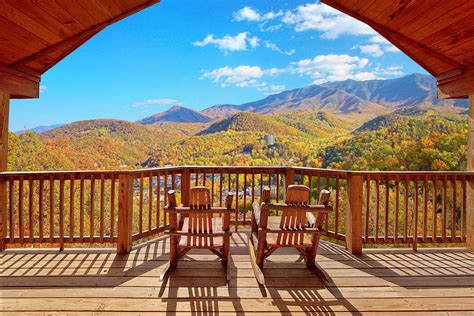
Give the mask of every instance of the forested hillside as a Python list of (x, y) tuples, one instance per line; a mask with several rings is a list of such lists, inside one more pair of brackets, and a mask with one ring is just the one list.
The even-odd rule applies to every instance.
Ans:
[[(363, 170), (461, 170), (465, 168), (467, 133), (467, 119), (465, 115), (441, 111), (436, 107), (415, 107), (401, 109), (379, 116), (360, 125), (347, 119), (324, 111), (304, 111), (288, 112), (270, 115), (242, 112), (214, 123), (160, 122), (150, 126), (125, 121), (111, 120), (96, 120), (76, 122), (39, 134), (28, 132), (21, 134), (11, 134), (9, 145), (9, 170), (127, 169), (170, 165), (294, 165)], [(275, 137), (275, 144), (267, 144), (264, 137), (271, 134)]]

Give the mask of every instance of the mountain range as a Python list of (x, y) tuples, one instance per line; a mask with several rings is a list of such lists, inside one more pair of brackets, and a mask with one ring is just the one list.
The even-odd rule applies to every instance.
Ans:
[[(267, 97), (263, 99), (238, 105), (226, 104), (220, 104), (198, 111), (181, 106), (174, 106), (165, 111), (153, 115), (135, 122), (142, 125), (149, 125), (169, 123), (195, 123), (206, 124), (232, 116), (240, 112), (251, 112), (259, 114), (281, 114), (298, 111), (323, 111), (337, 115), (346, 116), (360, 124), (379, 115), (392, 112), (399, 109), (417, 107), (431, 107), (448, 109), (454, 112), (464, 112), (468, 104), (467, 100), (458, 99), (450, 100), (437, 99), (435, 79), (431, 76), (416, 73), (395, 79), (359, 81), (351, 80), (332, 82), (285, 91)], [(59, 125), (37, 127), (30, 130), (41, 133), (60, 126)]]

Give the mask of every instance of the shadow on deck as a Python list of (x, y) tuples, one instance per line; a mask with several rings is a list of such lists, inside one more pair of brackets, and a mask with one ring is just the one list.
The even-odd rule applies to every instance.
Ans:
[(159, 281), (160, 272), (167, 259), (167, 238), (160, 238), (135, 247), (129, 255), (117, 255), (114, 249), (69, 249), (63, 252), (41, 249), (9, 249), (1, 254), (1, 272), (2, 311), (15, 313), (28, 311), (39, 312), (148, 312), (152, 313), (165, 312), (169, 314), (191, 313), (195, 315), (235, 313), (334, 314), (338, 312), (354, 313), (371, 312), (394, 312), (436, 311), (440, 312), (455, 311), (463, 313), (474, 310), (474, 256), (462, 249), (421, 249), (417, 252), (406, 249), (367, 249), (363, 256), (353, 256), (339, 246), (326, 242), (321, 243), (317, 261), (332, 279), (328, 282), (323, 282), (307, 269), (295, 251), (291, 249), (278, 251), (267, 261), (264, 270), (266, 285), (262, 288), (256, 281), (248, 258), (245, 232), (232, 235), (232, 242), (230, 270), (231, 279), (226, 283), (226, 273), (214, 255), (204, 251), (191, 252), (180, 261), (177, 268), (163, 282)]

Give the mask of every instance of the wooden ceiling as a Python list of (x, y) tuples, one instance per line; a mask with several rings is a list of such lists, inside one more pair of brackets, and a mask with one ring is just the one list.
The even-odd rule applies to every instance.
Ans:
[(0, 90), (5, 90), (11, 94), (13, 98), (25, 98), (38, 97), (40, 76), (89, 39), (109, 25), (150, 6), (161, 0), (0, 0)]
[(440, 97), (466, 97), (470, 94), (474, 94), (474, 0), (451, 0), (447, 1), (431, 0), (321, 0), (322, 2), (367, 24), (387, 39), (430, 73), (437, 78)]

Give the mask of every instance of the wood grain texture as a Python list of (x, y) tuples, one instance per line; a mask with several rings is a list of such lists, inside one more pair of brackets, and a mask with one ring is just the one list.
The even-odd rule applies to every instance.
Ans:
[[(466, 98), (474, 92), (474, 39), (473, 35), (474, 5), (473, 1), (455, 0), (440, 3), (434, 0), (424, 1), (399, 1), (347, 0), (322, 0), (322, 2), (369, 25), (435, 77), (440, 76), (438, 80), (439, 96), (445, 98)], [(459, 73), (451, 78), (446, 78), (445, 74)]]
[(213, 255), (199, 249), (179, 261), (179, 265), (162, 281), (158, 280), (160, 272), (167, 262), (168, 238), (159, 238), (136, 247), (127, 255), (117, 255), (114, 249), (68, 249), (60, 253), (54, 250), (7, 250), (2, 255), (0, 278), (2, 285), (1, 314), (42, 313), (98, 313), (201, 314), (293, 314), (302, 315), (348, 313), (407, 315), (470, 314), (474, 312), (474, 271), (472, 265), (473, 255), (460, 248), (421, 249), (417, 252), (407, 249), (367, 249), (362, 256), (355, 257), (340, 246), (322, 241), (318, 251), (319, 264), (329, 276), (329, 281), (322, 282), (308, 269), (298, 261), (300, 255), (293, 249), (282, 249), (274, 254), (271, 262), (267, 262), (264, 270), (265, 286), (261, 288), (256, 281), (246, 246), (248, 235), (245, 231), (232, 234), (230, 252), (232, 260), (227, 273)]

